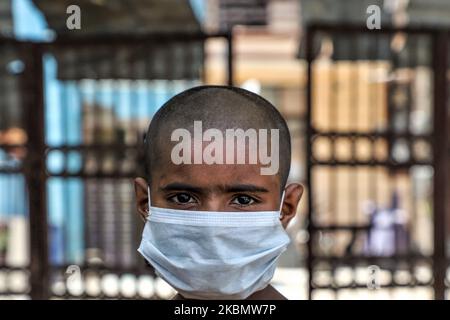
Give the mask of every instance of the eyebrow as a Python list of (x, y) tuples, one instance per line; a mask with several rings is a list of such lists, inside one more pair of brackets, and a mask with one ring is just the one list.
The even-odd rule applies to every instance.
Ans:
[(188, 184), (175, 182), (176, 183), (171, 183), (163, 187), (160, 187), (160, 190), (167, 192), (168, 191), (172, 191), (181, 190), (188, 191), (196, 193), (203, 193), (206, 191), (202, 188), (193, 186)]
[(225, 186), (224, 189), (227, 192), (269, 192), (269, 190), (263, 187), (249, 184), (241, 184), (237, 185)]
[[(237, 192), (263, 192), (265, 193), (270, 191), (263, 187), (255, 185), (249, 184), (239, 184), (235, 185), (226, 185), (218, 187), (228, 193)], [(206, 192), (205, 188), (197, 187), (189, 184), (174, 182), (176, 183), (171, 183), (159, 189), (166, 192), (170, 191), (183, 190), (201, 194)]]

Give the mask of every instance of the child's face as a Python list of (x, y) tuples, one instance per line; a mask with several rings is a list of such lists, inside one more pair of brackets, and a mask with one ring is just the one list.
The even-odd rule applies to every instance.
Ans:
[[(248, 211), (250, 215), (252, 211), (278, 211), (280, 207), (281, 195), (280, 175), (261, 175), (261, 164), (222, 164), (218, 165), (196, 164), (175, 165), (170, 161), (162, 161), (152, 173), (151, 200), (152, 206), (166, 208), (185, 210), (230, 212), (231, 211)], [(295, 216), (304, 188), (299, 184), (293, 183), (285, 187), (285, 194), (282, 212), (282, 224), (285, 228), (289, 222)], [(135, 188), (138, 212), (143, 219), (147, 217), (148, 211), (147, 181), (138, 177), (135, 181)]]
[(175, 209), (205, 211), (278, 211), (281, 198), (279, 175), (260, 175), (260, 165), (209, 165), (203, 164), (175, 165), (169, 162), (164, 165), (152, 175), (151, 196), (152, 206)]

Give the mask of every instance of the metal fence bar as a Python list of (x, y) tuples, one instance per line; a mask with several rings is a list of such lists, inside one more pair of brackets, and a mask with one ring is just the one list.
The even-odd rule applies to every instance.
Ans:
[(449, 146), (448, 127), (448, 113), (447, 109), (448, 93), (447, 73), (448, 65), (447, 61), (448, 57), (448, 36), (447, 32), (440, 32), (434, 36), (433, 41), (434, 59), (434, 92), (433, 96), (434, 106), (434, 136), (433, 147), (434, 177), (433, 194), (434, 230), (434, 254), (433, 264), (435, 299), (444, 300), (446, 290), (445, 281), (447, 265), (446, 262), (446, 237), (447, 231), (446, 216), (448, 212), (448, 195), (449, 159), (447, 151)]
[(227, 44), (228, 53), (227, 60), (227, 79), (228, 85), (232, 86), (234, 83), (234, 49), (233, 38), (231, 34), (227, 34), (226, 38)]
[(48, 238), (46, 184), (47, 179), (46, 175), (44, 117), (43, 67), (43, 56), (42, 49), (39, 44), (25, 44), (23, 47), (30, 53), (26, 55), (26, 61), (25, 86), (27, 90), (22, 92), (23, 100), (23, 106), (26, 111), (26, 128), (28, 133), (27, 156), (24, 168), (29, 193), (30, 229), (30, 278), (31, 290), (30, 294), (32, 299), (47, 299), (49, 295), (49, 272), (48, 249)]
[(306, 163), (307, 167), (306, 178), (308, 202), (307, 225), (307, 230), (309, 235), (309, 239), (307, 243), (307, 249), (308, 255), (307, 259), (308, 281), (308, 299), (311, 300), (313, 287), (312, 283), (313, 261), (312, 257), (313, 251), (313, 243), (312, 239), (313, 233), (313, 201), (312, 192), (313, 188), (312, 181), (312, 145), (311, 141), (313, 137), (312, 116), (312, 73), (313, 51), (313, 41), (315, 33), (313, 29), (310, 29), (306, 34), (306, 49), (307, 71), (307, 94), (306, 117), (305, 116), (306, 124)]

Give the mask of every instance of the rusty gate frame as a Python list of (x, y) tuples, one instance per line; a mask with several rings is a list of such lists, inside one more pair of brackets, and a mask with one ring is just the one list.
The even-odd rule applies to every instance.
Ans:
[[(121, 45), (150, 45), (164, 41), (203, 41), (213, 38), (225, 39), (226, 43), (227, 54), (226, 65), (226, 80), (228, 85), (233, 85), (234, 73), (234, 54), (233, 37), (231, 32), (211, 34), (202, 33), (174, 32), (170, 33), (160, 33), (121, 35), (91, 36), (61, 36), (51, 42), (32, 42), (0, 37), (0, 46), (8, 45), (17, 50), (24, 62), (25, 70), (20, 76), (20, 96), (24, 119), (24, 128), (28, 135), (27, 145), (17, 147), (26, 147), (27, 153), (20, 172), (24, 175), (28, 192), (29, 222), (29, 239), (30, 261), (28, 268), (29, 272), (29, 294), (32, 299), (43, 300), (51, 297), (50, 286), (50, 273), (52, 268), (49, 261), (49, 241), (47, 201), (47, 183), (48, 176), (46, 162), (46, 154), (50, 148), (46, 145), (45, 136), (45, 115), (43, 58), (46, 51), (51, 48), (56, 48), (84, 46)], [(5, 265), (2, 269), (9, 270), (16, 270)], [(4, 149), (15, 147), (10, 145), (5, 146), (0, 145)]]
[[(433, 93), (433, 114), (434, 128), (432, 136), (434, 177), (433, 182), (433, 224), (434, 230), (433, 237), (434, 251), (432, 257), (433, 279), (433, 286), (436, 299), (440, 300), (445, 299), (446, 288), (445, 279), (449, 261), (446, 255), (446, 236), (448, 229), (446, 218), (449, 212), (449, 189), (450, 185), (448, 181), (449, 174), (450, 156), (448, 107), (448, 87), (447, 70), (449, 66), (449, 54), (450, 30), (437, 28), (428, 28), (410, 27), (402, 28), (384, 27), (380, 29), (370, 30), (364, 26), (348, 24), (312, 24), (307, 27), (306, 34), (307, 84), (307, 171), (308, 203), (307, 226), (309, 237), (307, 247), (308, 257), (307, 261), (308, 277), (308, 298), (311, 299), (314, 286), (312, 277), (314, 270), (314, 263), (317, 258), (314, 253), (313, 243), (314, 235), (321, 230), (328, 230), (328, 228), (315, 225), (313, 218), (315, 212), (313, 191), (312, 169), (316, 164), (312, 157), (312, 141), (318, 132), (312, 125), (312, 64), (314, 60), (314, 40), (317, 33), (322, 32), (329, 34), (339, 34), (347, 36), (352, 36), (356, 34), (376, 34), (393, 35), (400, 32), (407, 34), (424, 34), (430, 36), (432, 40), (432, 64), (434, 88)], [(414, 259), (418, 257), (408, 256), (399, 257), (394, 256), (383, 259)], [(376, 257), (369, 257), (367, 261), (379, 261)], [(338, 230), (340, 226), (331, 226), (333, 230)]]
[[(228, 84), (233, 85), (233, 43), (231, 34), (204, 35), (206, 34), (192, 35), (181, 34), (132, 36), (128, 37), (120, 36), (81, 38), (60, 38), (50, 43), (23, 42), (0, 38), (0, 44), (11, 44), (24, 51), (26, 71), (22, 77), (21, 91), (28, 93), (21, 96), (23, 106), (26, 115), (25, 128), (27, 132), (31, 132), (27, 144), (27, 156), (23, 164), (23, 170), (29, 191), (30, 257), (30, 296), (34, 299), (46, 299), (50, 297), (49, 283), (48, 232), (46, 198), (46, 148), (44, 130), (43, 66), (42, 61), (43, 54), (47, 46), (75, 46), (79, 44), (129, 44), (143, 43), (164, 37), (203, 39), (210, 37), (224, 37), (227, 41), (229, 54), (227, 60)], [(446, 255), (446, 215), (448, 211), (449, 177), (449, 147), (447, 106), (448, 94), (448, 84), (445, 72), (435, 72), (448, 69), (448, 53), (449, 31), (435, 28), (383, 28), (379, 30), (369, 30), (361, 26), (343, 25), (312, 25), (307, 27), (306, 40), (306, 52), (308, 80), (307, 85), (307, 147), (307, 190), (312, 190), (311, 170), (314, 164), (311, 158), (311, 140), (316, 133), (311, 123), (312, 99), (312, 71), (311, 64), (314, 59), (312, 46), (315, 34), (322, 31), (330, 33), (337, 32), (349, 34), (362, 33), (393, 34), (398, 32), (428, 34), (433, 40), (434, 100), (433, 98), (434, 119), (433, 144), (434, 192), (433, 196), (434, 228), (433, 240), (434, 244), (433, 265), (435, 299), (444, 299), (446, 290), (445, 279), (448, 262)], [(310, 299), (313, 289), (311, 278), (315, 256), (312, 247), (313, 234), (319, 230), (314, 224), (312, 218), (314, 212), (312, 192), (308, 192), (308, 229), (309, 235), (307, 264), (309, 276), (308, 294)]]

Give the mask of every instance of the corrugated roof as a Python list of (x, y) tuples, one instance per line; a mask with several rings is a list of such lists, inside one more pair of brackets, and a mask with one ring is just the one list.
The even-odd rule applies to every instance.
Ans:
[(79, 6), (81, 10), (81, 16), (82, 28), (76, 33), (91, 34), (99, 34), (136, 33), (142, 33), (166, 31), (200, 31), (200, 25), (195, 16), (189, 1), (185, 0), (79, 0), (75, 2), (72, 0), (32, 0), (35, 4), (43, 13), (51, 29), (55, 30), (57, 34), (63, 34), (73, 32), (66, 27), (66, 20), (68, 16), (66, 12), (68, 6), (75, 4)]
[[(97, 39), (102, 38), (105, 45), (99, 46), (92, 41), (93, 45), (86, 45), (61, 48), (55, 47), (53, 52), (58, 62), (58, 78), (64, 80), (74, 80), (86, 78), (101, 79), (199, 79), (203, 59), (203, 40), (187, 41), (176, 41), (172, 38), (164, 40), (164, 35), (177, 33), (192, 34), (201, 34), (200, 24), (197, 20), (188, 0), (80, 0), (76, 2), (81, 11), (81, 30), (69, 30), (66, 25), (66, 19), (70, 16), (66, 12), (68, 6), (75, 2), (71, 0), (32, 0), (43, 13), (50, 28), (54, 30), (59, 38), (64, 37), (71, 37)], [(142, 41), (135, 41), (132, 45), (126, 44), (126, 40), (132, 37), (138, 38), (146, 34), (159, 35), (159, 39), (149, 40), (144, 36)], [(107, 38), (116, 39), (108, 44)]]

